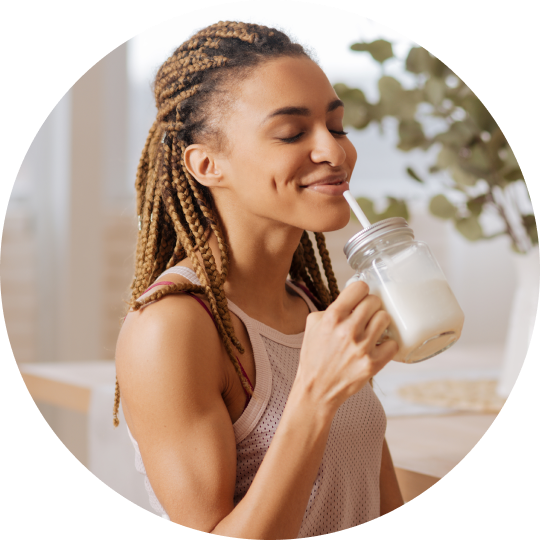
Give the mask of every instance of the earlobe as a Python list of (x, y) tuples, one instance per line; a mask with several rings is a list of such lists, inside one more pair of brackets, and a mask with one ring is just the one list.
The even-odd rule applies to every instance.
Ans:
[(207, 147), (201, 144), (194, 144), (187, 147), (184, 153), (184, 160), (186, 167), (189, 172), (198, 182), (207, 187), (214, 187), (218, 185), (222, 179), (222, 174), (213, 154), (209, 151)]

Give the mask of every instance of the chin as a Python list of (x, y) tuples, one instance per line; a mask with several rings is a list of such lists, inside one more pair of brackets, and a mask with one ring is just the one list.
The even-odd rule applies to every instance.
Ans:
[(347, 203), (345, 207), (333, 209), (332, 211), (323, 211), (318, 213), (310, 223), (303, 227), (305, 230), (325, 233), (339, 230), (344, 228), (350, 222), (350, 209)]

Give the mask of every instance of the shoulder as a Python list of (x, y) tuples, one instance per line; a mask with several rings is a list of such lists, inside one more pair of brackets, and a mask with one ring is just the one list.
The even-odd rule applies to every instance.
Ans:
[(168, 295), (138, 311), (128, 313), (119, 335), (116, 352), (117, 375), (123, 397), (132, 413), (135, 407), (141, 413), (144, 408), (158, 409), (167, 403), (178, 402), (178, 396), (183, 395), (189, 400), (197, 399), (204, 400), (206, 396), (220, 396), (224, 383), (224, 347), (211, 317), (193, 297), (182, 293)]

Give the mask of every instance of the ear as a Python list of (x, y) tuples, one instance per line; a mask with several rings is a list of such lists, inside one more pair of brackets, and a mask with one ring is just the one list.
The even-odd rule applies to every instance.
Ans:
[(205, 145), (199, 144), (194, 144), (187, 147), (184, 153), (184, 162), (189, 172), (198, 182), (207, 187), (217, 187), (223, 179), (222, 172), (216, 160), (216, 156)]

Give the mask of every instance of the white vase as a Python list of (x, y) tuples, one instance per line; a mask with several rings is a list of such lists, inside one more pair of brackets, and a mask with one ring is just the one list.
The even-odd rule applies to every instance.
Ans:
[(508, 397), (517, 379), (527, 353), (533, 330), (537, 311), (539, 292), (540, 266), (538, 245), (524, 255), (512, 253), (516, 274), (517, 284), (510, 313), (508, 332), (505, 345), (505, 353), (501, 372), (497, 388), (497, 394), (504, 398)]

